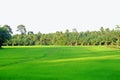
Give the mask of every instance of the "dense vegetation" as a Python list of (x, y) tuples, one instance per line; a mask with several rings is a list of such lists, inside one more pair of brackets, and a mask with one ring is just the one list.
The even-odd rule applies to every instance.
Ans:
[(86, 47), (82, 46), (84, 47), (56, 47), (46, 46), (42, 47), (36, 46), (28, 46), (26, 47), (5, 47), (2, 49), (0, 49), (0, 80), (120, 80), (120, 50), (115, 49), (106, 47), (94, 46)]
[(3, 43), (4, 43), (11, 38), (11, 34), (12, 32), (10, 26), (6, 25), (2, 26), (4, 27), (0, 27), (0, 49)]
[(12, 38), (2, 45), (22, 46), (25, 45), (23, 46), (34, 45), (115, 45), (119, 46), (120, 44), (120, 27), (118, 24), (115, 28), (115, 29), (110, 30), (109, 28), (105, 28), (101, 27), (99, 31), (90, 31), (82, 32), (78, 32), (77, 29), (74, 28), (71, 33), (68, 29), (64, 32), (58, 31), (54, 33), (49, 33), (43, 34), (39, 32), (36, 34), (33, 33), (33, 31), (28, 31), (28, 34), (27, 31), (24, 25), (18, 25), (17, 28), (19, 30), (16, 30), (21, 32), (21, 34), (16, 34), (12, 36)]

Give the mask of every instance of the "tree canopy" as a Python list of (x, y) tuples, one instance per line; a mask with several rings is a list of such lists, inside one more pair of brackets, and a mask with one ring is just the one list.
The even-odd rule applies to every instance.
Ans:
[[(21, 34), (14, 34), (11, 39), (10, 38), (10, 34), (12, 33), (12, 29), (10, 29), (10, 25), (8, 28), (8, 25), (4, 25), (6, 26), (1, 27), (0, 36), (1, 43), (5, 42), (4, 46), (5, 45), (16, 46), (21, 46), (25, 45), (23, 46), (36, 45), (70, 45), (75, 46), (80, 45), (78, 46), (97, 45), (107, 45), (105, 46), (111, 45), (115, 45), (120, 46), (120, 26), (118, 25), (116, 25), (116, 28), (111, 30), (108, 28), (101, 27), (99, 30), (100, 31), (92, 31), (78, 32), (76, 28), (72, 29), (71, 33), (67, 28), (65, 32), (59, 31), (54, 32), (56, 33), (49, 33), (43, 34), (40, 32), (39, 32), (36, 34), (33, 33), (33, 31), (28, 31), (27, 35), (26, 33), (26, 29), (24, 25), (18, 25), (17, 28), (19, 32), (20, 30)], [(7, 39), (7, 42), (4, 41), (6, 41)], [(8, 40), (9, 38), (10, 40)]]
[(21, 32), (21, 36), (22, 35), (26, 34), (26, 29), (24, 25), (18, 25), (17, 27), (17, 31), (20, 31)]
[(1, 49), (2, 44), (11, 38), (11, 34), (9, 33), (12, 33), (11, 28), (9, 26), (5, 25), (2, 27), (0, 27), (0, 47)]

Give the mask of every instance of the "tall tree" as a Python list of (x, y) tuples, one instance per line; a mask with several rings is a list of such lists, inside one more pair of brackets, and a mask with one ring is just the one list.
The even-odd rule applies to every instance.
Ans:
[(6, 28), (2, 27), (0, 27), (0, 49), (2, 45), (2, 44), (11, 38), (11, 36), (9, 32)]
[(26, 29), (24, 25), (18, 25), (17, 27), (17, 31), (20, 31), (21, 33), (21, 35), (26, 34), (27, 30), (26, 32)]
[(4, 25), (3, 27), (7, 29), (7, 30), (11, 35), (13, 33), (12, 30), (9, 25)]

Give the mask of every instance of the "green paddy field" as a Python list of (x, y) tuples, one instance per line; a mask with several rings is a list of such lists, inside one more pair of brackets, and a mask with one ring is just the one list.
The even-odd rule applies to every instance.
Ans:
[(96, 46), (98, 47), (93, 46), (87, 47), (74, 47), (68, 46), (70, 47), (64, 46), (32, 46), (28, 47), (4, 47), (1, 49), (0, 50), (0, 80), (120, 80), (120, 50), (118, 49), (104, 47)]

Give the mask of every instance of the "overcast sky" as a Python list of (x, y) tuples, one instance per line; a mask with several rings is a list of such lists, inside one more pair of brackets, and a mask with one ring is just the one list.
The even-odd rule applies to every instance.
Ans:
[(6, 24), (10, 25), (14, 32), (15, 34), (16, 26), (20, 24), (24, 24), (26, 27), (27, 31), (34, 31), (34, 33), (37, 33), (39, 31), (43, 33), (46, 33), (60, 31), (64, 31), (67, 29), (71, 30), (74, 28), (75, 28), (79, 31), (94, 30), (98, 30), (101, 26), (105, 27), (109, 27), (110, 29), (114, 28), (116, 24), (120, 24), (120, 0), (0, 0), (0, 25)]

